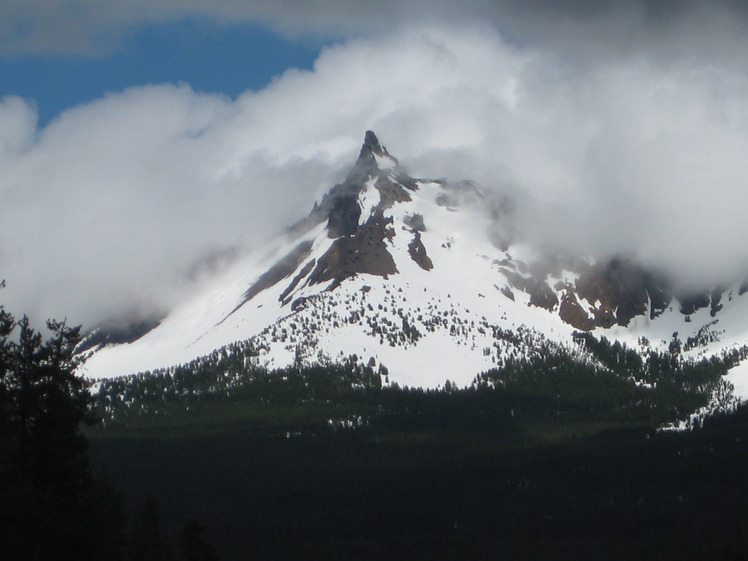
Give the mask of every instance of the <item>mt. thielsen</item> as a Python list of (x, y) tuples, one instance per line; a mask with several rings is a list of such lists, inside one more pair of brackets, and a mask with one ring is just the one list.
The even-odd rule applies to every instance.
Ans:
[[(303, 219), (287, 228), (281, 240), (241, 259), (211, 280), (203, 290), (156, 322), (136, 320), (125, 330), (103, 325), (91, 332), (80, 348), (88, 357), (83, 374), (98, 379), (168, 368), (197, 359), (232, 344), (252, 347), (245, 361), (270, 369), (294, 365), (351, 361), (376, 369), (384, 383), (435, 388), (449, 381), (460, 386), (469, 385), (478, 373), (549, 348), (563, 349), (583, 361), (596, 361), (580, 341), (586, 332), (618, 342), (641, 354), (652, 351), (667, 352), (689, 360), (735, 352), (748, 342), (748, 282), (738, 278), (730, 285), (683, 289), (688, 283), (639, 264), (634, 256), (618, 255), (603, 259), (531, 246), (512, 226), (513, 200), (485, 192), (473, 182), (411, 177), (370, 130), (366, 132), (360, 155), (343, 182), (332, 187)], [(736, 398), (748, 395), (748, 368), (738, 362), (725, 377)]]

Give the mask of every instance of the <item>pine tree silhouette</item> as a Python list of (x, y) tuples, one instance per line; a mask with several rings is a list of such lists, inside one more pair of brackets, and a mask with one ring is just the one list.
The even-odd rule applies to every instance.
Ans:
[(64, 322), (47, 321), (49, 336), (45, 341), (43, 334), (33, 329), (26, 315), (19, 320), (0, 306), (0, 505), (0, 559), (12, 560), (96, 559), (106, 552), (107, 558), (113, 561), (121, 558), (121, 524), (123, 519), (121, 505), (112, 484), (93, 477), (87, 452), (87, 442), (80, 430), (81, 424), (94, 422), (87, 382), (76, 373), (81, 360), (75, 355), (75, 348), (80, 339), (80, 327), (67, 327)]

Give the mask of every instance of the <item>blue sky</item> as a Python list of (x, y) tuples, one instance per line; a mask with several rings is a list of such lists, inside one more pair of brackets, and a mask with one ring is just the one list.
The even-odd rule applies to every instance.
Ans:
[(319, 38), (304, 38), (290, 39), (258, 24), (221, 25), (196, 18), (187, 18), (176, 22), (144, 25), (128, 33), (124, 41), (110, 52), (94, 55), (59, 53), (26, 54), (18, 56), (0, 58), (0, 96), (17, 95), (35, 102), (39, 115), (39, 125), (43, 126), (65, 109), (133, 86), (152, 84), (185, 82), (197, 91), (218, 92), (234, 97), (248, 89), (261, 89), (273, 78), (288, 68), (310, 69), (324, 42)]

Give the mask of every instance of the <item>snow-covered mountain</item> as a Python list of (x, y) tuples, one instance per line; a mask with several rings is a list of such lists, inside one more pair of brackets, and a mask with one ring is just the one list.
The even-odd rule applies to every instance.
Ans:
[[(739, 283), (698, 293), (678, 294), (676, 283), (661, 274), (643, 269), (632, 258), (620, 257), (598, 262), (583, 256), (563, 256), (528, 246), (513, 236), (509, 218), (512, 205), (472, 183), (412, 178), (369, 130), (358, 159), (343, 183), (333, 187), (268, 253), (247, 255), (159, 322), (134, 324), (130, 333), (100, 330), (91, 334), (86, 347), (85, 374), (92, 378), (111, 377), (182, 364), (236, 341), (246, 341), (257, 350), (251, 360), (268, 368), (349, 358), (377, 368), (387, 380), (401, 384), (436, 387), (449, 380), (460, 385), (469, 384), (477, 373), (502, 364), (508, 357), (527, 356), (539, 348), (560, 346), (584, 356), (573, 335), (575, 331), (592, 331), (637, 349), (679, 347), (685, 357), (707, 356), (748, 344), (748, 286)], [(738, 365), (729, 376), (739, 396), (748, 395), (748, 368)]]

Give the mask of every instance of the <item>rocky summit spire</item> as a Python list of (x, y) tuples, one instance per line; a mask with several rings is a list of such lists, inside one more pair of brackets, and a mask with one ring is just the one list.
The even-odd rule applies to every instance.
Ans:
[[(297, 232), (306, 231), (315, 224), (327, 219), (329, 238), (335, 238), (351, 235), (357, 231), (361, 214), (361, 208), (358, 197), (370, 179), (375, 179), (377, 190), (386, 190), (385, 200), (410, 200), (404, 189), (417, 190), (417, 182), (400, 168), (397, 159), (390, 155), (380, 143), (374, 132), (367, 130), (358, 159), (347, 175), (344, 181), (336, 185), (325, 194), (319, 204), (316, 203), (309, 216), (292, 227), (292, 230)], [(399, 193), (394, 194), (393, 189)]]
[(370, 155), (377, 155), (382, 156), (387, 153), (380, 144), (377, 137), (373, 131), (367, 130), (365, 134), (364, 142), (361, 149), (359, 159), (368, 157)]
[(359, 155), (358, 162), (359, 166), (366, 164), (376, 166), (376, 157), (389, 159), (397, 166), (397, 159), (390, 155), (384, 146), (381, 145), (377, 137), (373, 131), (367, 129), (363, 144)]

